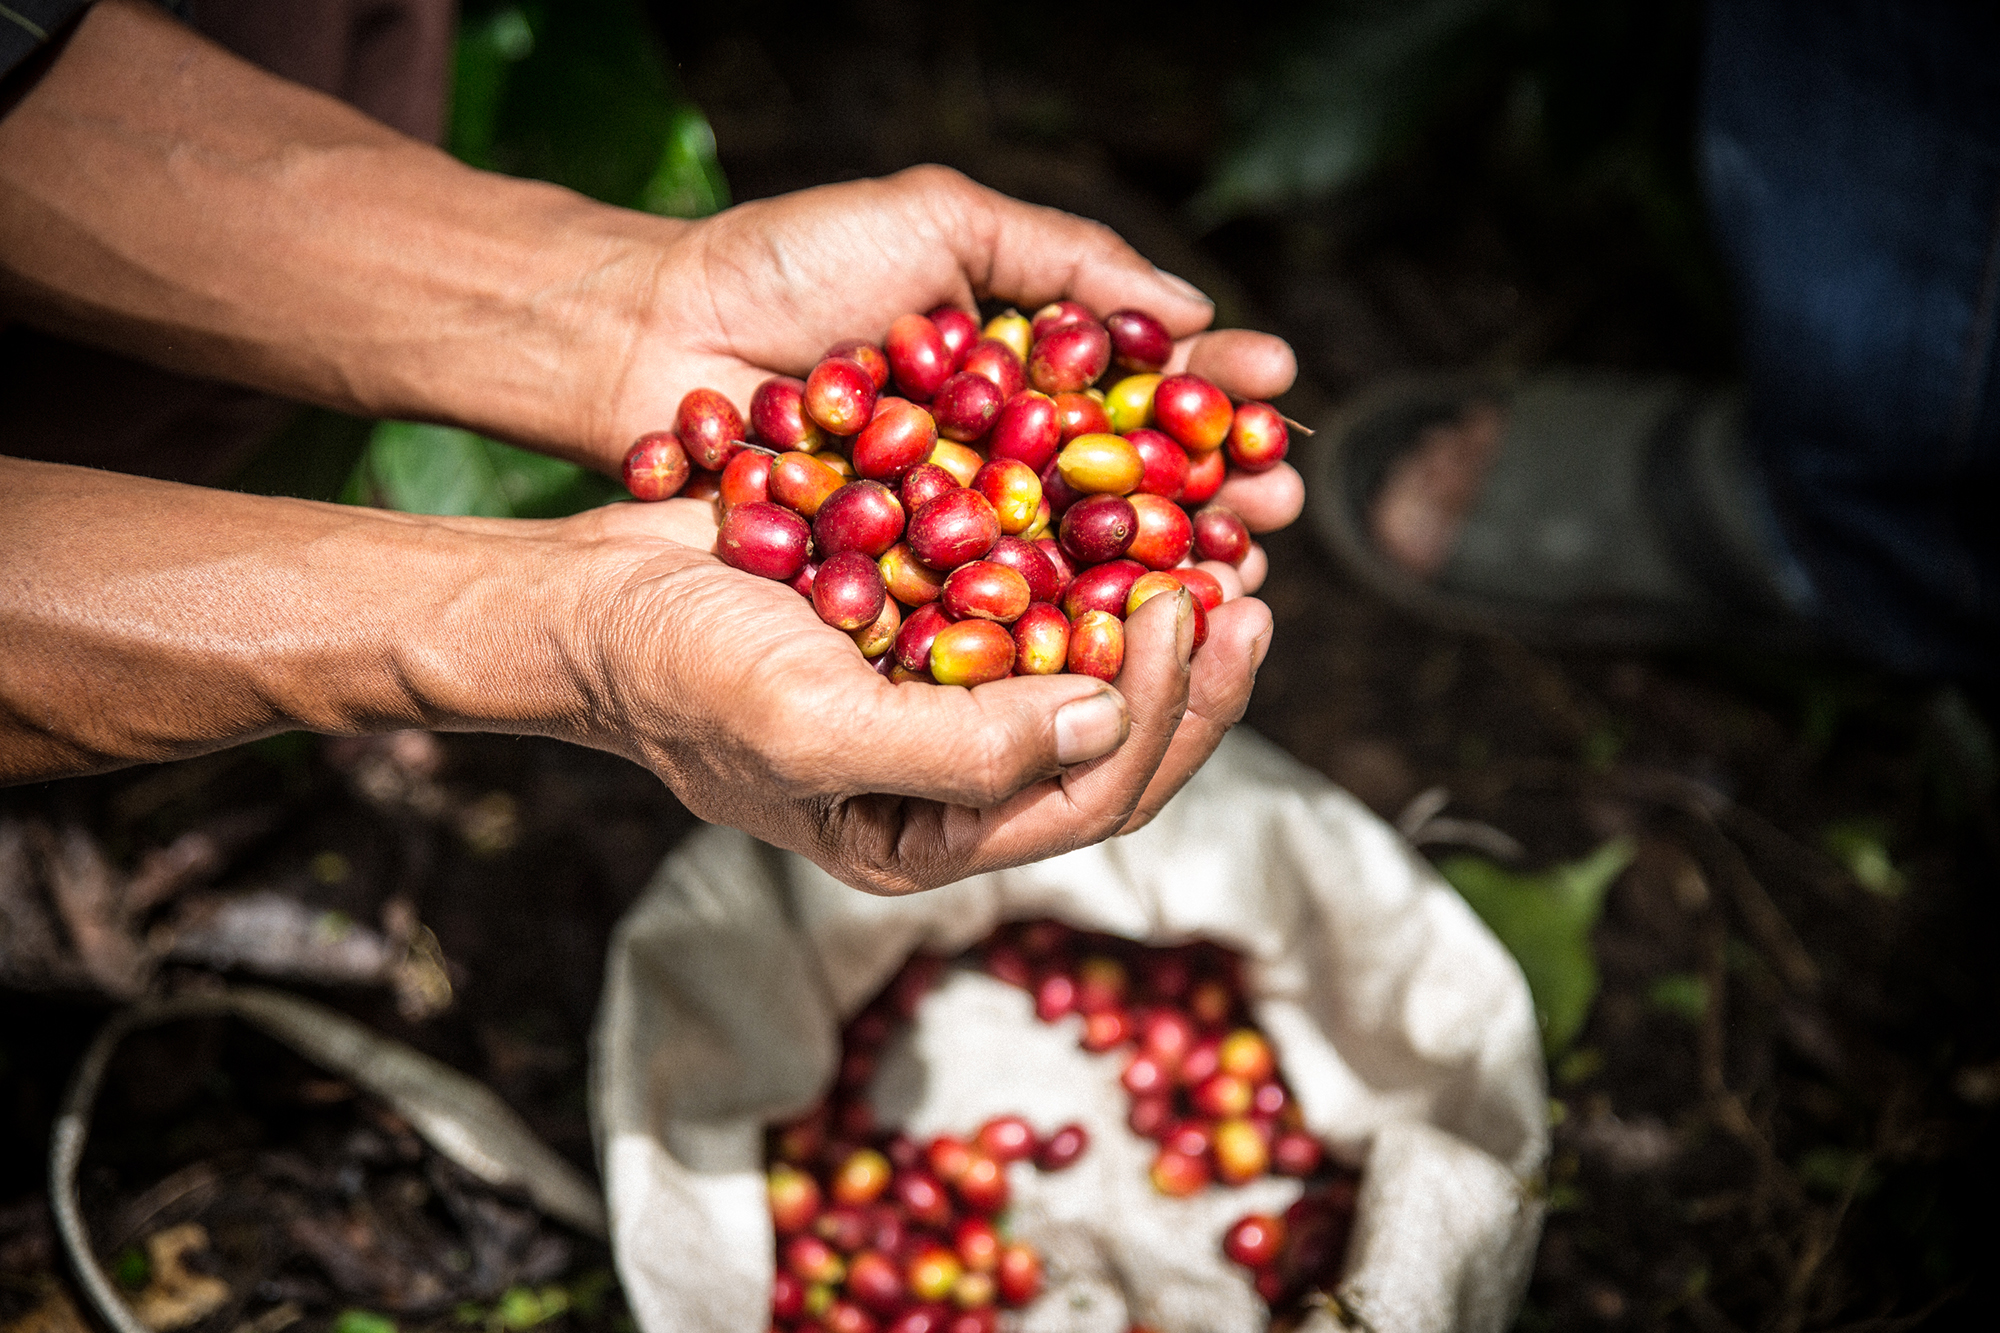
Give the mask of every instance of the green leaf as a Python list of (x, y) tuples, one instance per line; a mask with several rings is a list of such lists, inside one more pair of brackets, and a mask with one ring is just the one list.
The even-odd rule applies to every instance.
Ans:
[(1581, 1188), (1572, 1183), (1565, 1182), (1551, 1186), (1546, 1197), (1546, 1209), (1551, 1214), (1577, 1211), (1586, 1205), (1587, 1197)]
[(499, 113), (513, 65), (531, 54), (535, 44), (532, 26), (526, 12), (518, 5), (507, 5), (487, 15), (466, 14), (461, 20), (454, 56), (452, 102), (447, 142), (452, 153), (473, 166), (490, 168)]
[(1559, 1086), (1569, 1087), (1591, 1078), (1603, 1070), (1606, 1062), (1602, 1051), (1594, 1047), (1581, 1047), (1567, 1053), (1555, 1064), (1554, 1079)]
[(638, 201), (639, 208), (661, 215), (688, 218), (704, 216), (728, 206), (728, 189), (716, 158), (716, 145), (713, 131), (705, 117), (690, 107), (677, 108), (659, 160)]
[[(472, 2), (460, 20), (448, 144), (458, 157), (477, 167), (548, 180), (610, 203), (684, 217), (702, 216), (728, 206), (729, 196), (708, 122), (687, 97), (635, 0), (566, 0), (562, 5)], [(374, 427), (339, 496), (343, 501), (431, 514), (497, 517), (554, 517), (622, 498), (623, 489), (581, 468), (448, 427), (387, 421)]]
[(331, 1333), (398, 1333), (398, 1325), (394, 1320), (374, 1312), (356, 1309), (349, 1309), (339, 1314), (333, 1323)]
[(1822, 834), (1823, 844), (1863, 888), (1878, 896), (1891, 899), (1900, 897), (1907, 889), (1906, 877), (1894, 864), (1887, 848), (1888, 828), (1885, 822), (1877, 819), (1858, 818), (1839, 822), (1827, 827)]
[(502, 1329), (514, 1331), (530, 1329), (567, 1311), (571, 1307), (568, 1293), (558, 1285), (548, 1285), (538, 1292), (524, 1286), (516, 1286), (505, 1291), (494, 1306), (492, 1323)]
[(116, 1257), (113, 1267), (113, 1276), (120, 1286), (135, 1291), (145, 1287), (151, 1276), (150, 1264), (146, 1255), (136, 1247), (129, 1246)]
[(419, 423), (383, 422), (374, 429), (346, 496), (352, 502), (383, 505), (408, 512), (489, 517), (552, 517), (610, 502), (624, 493), (613, 483), (578, 466), (508, 446), (461, 429)]
[(640, 7), (631, 0), (566, 0), (562, 5), (514, 4), (466, 15), (460, 27), (450, 141), (452, 152), (474, 165), (561, 184), (606, 202), (681, 216), (701, 216), (728, 205), (727, 187), (716, 159), (713, 132), (699, 110), (688, 100)]
[(1648, 1000), (1655, 1008), (1678, 1015), (1692, 1024), (1700, 1024), (1706, 1015), (1709, 1001), (1708, 985), (1704, 977), (1692, 974), (1678, 973), (1661, 976), (1654, 981), (1648, 991)]
[(598, 1268), (587, 1271), (570, 1284), (569, 1294), (571, 1305), (579, 1314), (588, 1319), (595, 1319), (606, 1297), (615, 1287), (615, 1279), (608, 1269)]
[(1438, 868), (1519, 962), (1533, 996), (1547, 1054), (1552, 1058), (1567, 1049), (1583, 1027), (1598, 990), (1599, 976), (1588, 936), (1600, 915), (1605, 893), (1634, 857), (1631, 841), (1621, 838), (1608, 842), (1584, 859), (1531, 874), (1515, 873), (1481, 857), (1464, 855), (1447, 858)]

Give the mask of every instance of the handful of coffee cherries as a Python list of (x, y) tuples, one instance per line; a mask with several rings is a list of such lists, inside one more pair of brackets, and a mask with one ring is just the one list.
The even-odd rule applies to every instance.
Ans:
[(1174, 346), (1165, 325), (1144, 310), (1117, 310), (1103, 318), (1067, 299), (1025, 316), (1010, 310), (985, 324), (954, 305), (896, 318), (880, 346), (857, 338), (834, 345), (805, 380), (774, 376), (756, 389), (746, 421), (723, 393), (696, 388), (680, 402), (673, 429), (643, 435), (625, 457), (624, 483), (640, 501), (685, 496), (718, 500), (722, 510), (715, 553), (728, 565), (793, 586), (888, 679), (972, 686), (1009, 676), (1071, 672), (1112, 680), (1124, 663), (1123, 619), (1151, 597), (1185, 588), (1194, 598), (1196, 648), (1206, 638), (1206, 614), (1224, 600), (1223, 585), (1191, 559), (1240, 564), (1252, 548), (1244, 521), (1213, 499), (1230, 471), (1264, 472), (1286, 456), (1287, 422), (1268, 402), (1236, 403), (1197, 374), (1162, 374)]

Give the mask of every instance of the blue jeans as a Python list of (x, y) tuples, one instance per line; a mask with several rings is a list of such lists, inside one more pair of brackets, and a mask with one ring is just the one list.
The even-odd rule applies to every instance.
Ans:
[(1711, 0), (1700, 147), (1714, 230), (1735, 279), (1742, 324), (1753, 437), (1781, 532), (1810, 589), (1805, 609), (1832, 635), (1866, 657), (1905, 672), (1992, 680), (2000, 657), (2000, 280), (2000, 6), (1927, 0)]

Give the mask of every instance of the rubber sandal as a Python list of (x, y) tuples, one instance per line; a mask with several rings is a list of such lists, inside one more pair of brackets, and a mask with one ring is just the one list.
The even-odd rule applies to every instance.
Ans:
[[(1391, 382), (1365, 394), (1342, 411), (1307, 465), (1307, 516), (1319, 537), (1354, 576), (1386, 599), (1425, 619), (1457, 628), (1505, 631), (1540, 643), (1637, 648), (1734, 642), (1767, 650), (1802, 651), (1816, 646), (1805, 617), (1803, 580), (1786, 567), (1745, 437), (1740, 397), (1678, 380), (1581, 373), (1543, 375), (1511, 385), (1473, 377), (1426, 377)], [(1441, 572), (1430, 582), (1388, 559), (1370, 533), (1367, 515), (1389, 468), (1432, 425), (1453, 422), (1481, 401), (1504, 408), (1502, 445)]]

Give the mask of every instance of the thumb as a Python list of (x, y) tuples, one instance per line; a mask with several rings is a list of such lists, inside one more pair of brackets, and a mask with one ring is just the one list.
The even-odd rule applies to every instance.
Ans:
[(838, 733), (871, 738), (863, 748), (847, 747), (838, 768), (856, 792), (887, 793), (984, 808), (996, 805), (1033, 783), (1052, 777), (1068, 767), (1102, 757), (1122, 745), (1131, 726), (1125, 700), (1113, 686), (1086, 676), (1012, 677), (972, 688), (881, 681), (865, 703), (866, 717), (843, 722)]
[(1061, 298), (1073, 298), (1102, 315), (1123, 307), (1138, 307), (1154, 313), (1177, 339), (1206, 328), (1214, 317), (1214, 303), (1191, 284), (1154, 266), (1107, 226), (1055, 209), (1024, 203), (967, 181), (958, 193), (951, 241), (961, 266), (980, 295), (1011, 301), (1027, 311)]

